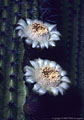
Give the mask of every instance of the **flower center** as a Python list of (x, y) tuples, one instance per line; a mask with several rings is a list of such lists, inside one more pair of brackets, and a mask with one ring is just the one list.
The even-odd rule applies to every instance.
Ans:
[(36, 23), (34, 23), (31, 25), (30, 26), (31, 31), (35, 34), (39, 36), (44, 35), (48, 33), (48, 30), (46, 26), (42, 24), (38, 23), (34, 22)]
[(40, 71), (40, 77), (47, 80), (51, 83), (55, 82), (59, 83), (61, 75), (60, 77), (60, 75), (58, 71), (55, 71), (57, 70), (53, 68), (48, 66), (43, 67)]

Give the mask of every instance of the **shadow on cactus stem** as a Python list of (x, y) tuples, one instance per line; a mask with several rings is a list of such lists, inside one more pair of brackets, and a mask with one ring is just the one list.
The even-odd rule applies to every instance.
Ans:
[(0, 84), (3, 80), (3, 76), (1, 70), (0, 73)]
[(32, 96), (28, 96), (26, 97), (26, 101), (23, 108), (24, 110), (25, 115), (38, 115), (39, 105), (39, 103), (37, 99), (39, 99), (35, 97), (37, 96), (33, 95)]

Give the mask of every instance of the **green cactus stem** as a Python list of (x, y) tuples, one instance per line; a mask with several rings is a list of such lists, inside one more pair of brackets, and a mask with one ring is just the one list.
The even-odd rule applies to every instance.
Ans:
[(61, 3), (63, 7), (61, 7), (62, 15), (62, 24), (63, 24), (62, 28), (63, 26), (62, 30), (63, 28), (62, 34), (62, 38), (64, 42), (66, 57), (66, 66), (65, 64), (66, 68), (67, 72), (68, 70), (68, 74), (73, 84), (76, 85), (76, 80), (73, 79), (73, 76), (77, 74), (75, 73), (74, 75), (74, 69), (71, 68), (75, 66), (72, 65), (72, 67), (70, 66), (71, 62), (71, 53), (72, 55), (71, 51), (72, 47), (71, 46), (72, 44), (71, 37), (73, 40), (72, 35), (72, 30), (73, 26), (71, 22), (72, 18), (71, 15), (73, 11), (72, 5), (70, 1), (66, 1), (66, 0), (63, 2), (62, 0)]
[(29, 11), (31, 8), (31, 7), (28, 1), (24, 0), (23, 2), (22, 0), (21, 9), (21, 18), (29, 18)]
[[(34, 107), (37, 108), (38, 97), (32, 90), (31, 85), (26, 85), (26, 84), (23, 78), (23, 68), (25, 63), (25, 66), (27, 61), (28, 64), (31, 56), (32, 56), (31, 53), (33, 53), (33, 48), (32, 50), (29, 46), (29, 52), (26, 57), (25, 61), (25, 57), (24, 53), (27, 52), (25, 47), (23, 43), (25, 39), (21, 40), (18, 36), (17, 38), (17, 33), (15, 30), (18, 20), (22, 18), (25, 19), (27, 18), (36, 19), (40, 18), (42, 21), (45, 18), (41, 18), (42, 11), (41, 13), (42, 6), (43, 0), (22, 0), (24, 1), (18, 0), (0, 0), (0, 18), (1, 16), (0, 23), (0, 74), (1, 78), (0, 85), (0, 120), (6, 120), (10, 119), (19, 120), (26, 120), (30, 119), (31, 120), (33, 118), (29, 118), (30, 113), (34, 115), (33, 110), (33, 105), (37, 105)], [(82, 0), (72, 0), (74, 1), (67, 0), (63, 0), (65, 1), (60, 0), (60, 6), (59, 10), (60, 10), (59, 18), (63, 18), (57, 23), (63, 23), (58, 26), (62, 29), (61, 30), (63, 46), (65, 49), (64, 51), (66, 55), (66, 62), (64, 68), (65, 66), (66, 71), (67, 71), (73, 85), (78, 87), (79, 93), (80, 91), (81, 103), (81, 110), (79, 114), (76, 116), (83, 117), (84, 117), (84, 26), (84, 1)], [(49, 2), (48, 0), (44, 0), (44, 4)], [(27, 117), (25, 118), (24, 112), (27, 113)], [(40, 54), (37, 49), (37, 55), (39, 58), (38, 53)], [(23, 109), (25, 105), (26, 109)]]
[(79, 44), (78, 49), (78, 54), (77, 58), (78, 62), (77, 60), (78, 74), (78, 80), (77, 78), (80, 93), (81, 97), (81, 104), (82, 102), (81, 107), (80, 117), (84, 118), (84, 26), (83, 28), (84, 24), (84, 1), (82, 0), (80, 0), (79, 9), (79, 13), (78, 11), (79, 15), (79, 24), (78, 25), (79, 27), (78, 32), (79, 30), (78, 36), (79, 40), (78, 38), (78, 46)]
[[(2, 2), (4, 8), (2, 14), (2, 24), (0, 30), (4, 37), (4, 38), (5, 39), (1, 38), (0, 45), (2, 45), (2, 42), (5, 46), (4, 53), (3, 53), (3, 49), (0, 49), (1, 57), (3, 54), (3, 65), (1, 59), (0, 62), (1, 68), (3, 67), (3, 72), (2, 70), (3, 75), (3, 79), (0, 90), (0, 100), (3, 100), (1, 101), (0, 102), (0, 109), (1, 107), (0, 114), (0, 119), (4, 119), (6, 120), (10, 118), (13, 119), (22, 120), (24, 119), (23, 110), (23, 105), (25, 101), (25, 88), (23, 79), (22, 64), (23, 57), (24, 51), (24, 49), (22, 41), (17, 42), (19, 41), (18, 40), (16, 36), (14, 25), (15, 25), (18, 19), (17, 15), (19, 11), (19, 5), (15, 3), (10, 3), (12, 2), (8, 0), (4, 0), (6, 1)], [(11, 4), (14, 6), (9, 7), (10, 5)], [(11, 11), (11, 12), (8, 11), (12, 10)], [(18, 41), (15, 41), (16, 40)]]
[(37, 0), (33, 0), (32, 13), (32, 18), (34, 19), (38, 19), (39, 15), (39, 10), (38, 1)]
[(14, 56), (13, 56), (11, 60), (13, 61), (13, 57), (14, 57), (15, 61), (13, 62), (11, 62), (15, 64), (14, 67), (14, 71), (16, 78), (15, 76), (14, 85), (15, 91), (14, 102), (17, 108), (16, 109), (16, 119), (18, 120), (22, 120), (26, 119), (24, 117), (23, 109), (23, 105), (25, 101), (26, 95), (25, 86), (23, 78), (22, 65), (23, 58), (24, 52), (24, 48), (23, 43), (19, 38), (18, 39), (15, 31), (14, 27), (13, 29), (14, 24), (15, 26), (18, 20), (18, 15), (22, 14), (20, 12), (20, 8), (19, 4), (15, 3), (13, 3), (11, 7), (11, 12), (12, 10), (11, 17), (12, 15), (11, 22), (12, 20), (11, 27), (12, 32), (11, 30), (12, 40), (13, 43), (12, 44), (14, 43), (14, 47), (13, 49), (15, 52), (14, 51)]

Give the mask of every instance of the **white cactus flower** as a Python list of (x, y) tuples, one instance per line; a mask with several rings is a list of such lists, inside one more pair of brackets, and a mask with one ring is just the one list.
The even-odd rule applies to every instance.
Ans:
[(17, 24), (19, 25), (16, 27), (16, 30), (18, 30), (18, 36), (22, 37), (20, 38), (25, 38), (23, 37), (27, 38), (25, 40), (27, 44), (32, 45), (32, 48), (44, 48), (44, 47), (48, 48), (49, 46), (53, 46), (53, 47), (55, 46), (55, 42), (58, 40), (60, 40), (59, 35), (60, 37), (60, 33), (55, 29), (53, 28), (56, 28), (56, 24), (52, 25), (48, 23), (43, 23), (42, 21), (36, 20), (26, 19), (26, 23), (23, 19), (20, 19)]
[(35, 61), (30, 61), (30, 62), (32, 66), (33, 67), (27, 66), (24, 67), (25, 74), (24, 74), (26, 82), (31, 83), (37, 83), (35, 84), (34, 85), (33, 90), (41, 95), (45, 94), (47, 91), (52, 93), (52, 94), (56, 96), (56, 94), (57, 96), (59, 92), (63, 95), (65, 90), (69, 88), (70, 81), (68, 77), (66, 75), (68, 74), (63, 70), (62, 70), (61, 66), (56, 63), (56, 62), (48, 60), (44, 60), (39, 58), (37, 59), (33, 60)]

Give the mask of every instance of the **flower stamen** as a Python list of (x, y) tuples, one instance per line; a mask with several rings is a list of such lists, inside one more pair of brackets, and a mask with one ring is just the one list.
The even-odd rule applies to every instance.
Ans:
[(40, 23), (35, 23), (37, 22), (34, 23), (31, 25), (30, 26), (31, 31), (35, 34), (39, 36), (41, 36), (47, 34), (48, 34), (48, 28), (44, 25)]
[(43, 67), (40, 71), (40, 77), (50, 82), (50, 83), (57, 82), (55, 83), (59, 84), (61, 76), (60, 76), (59, 72), (55, 69), (51, 67), (47, 66)]

